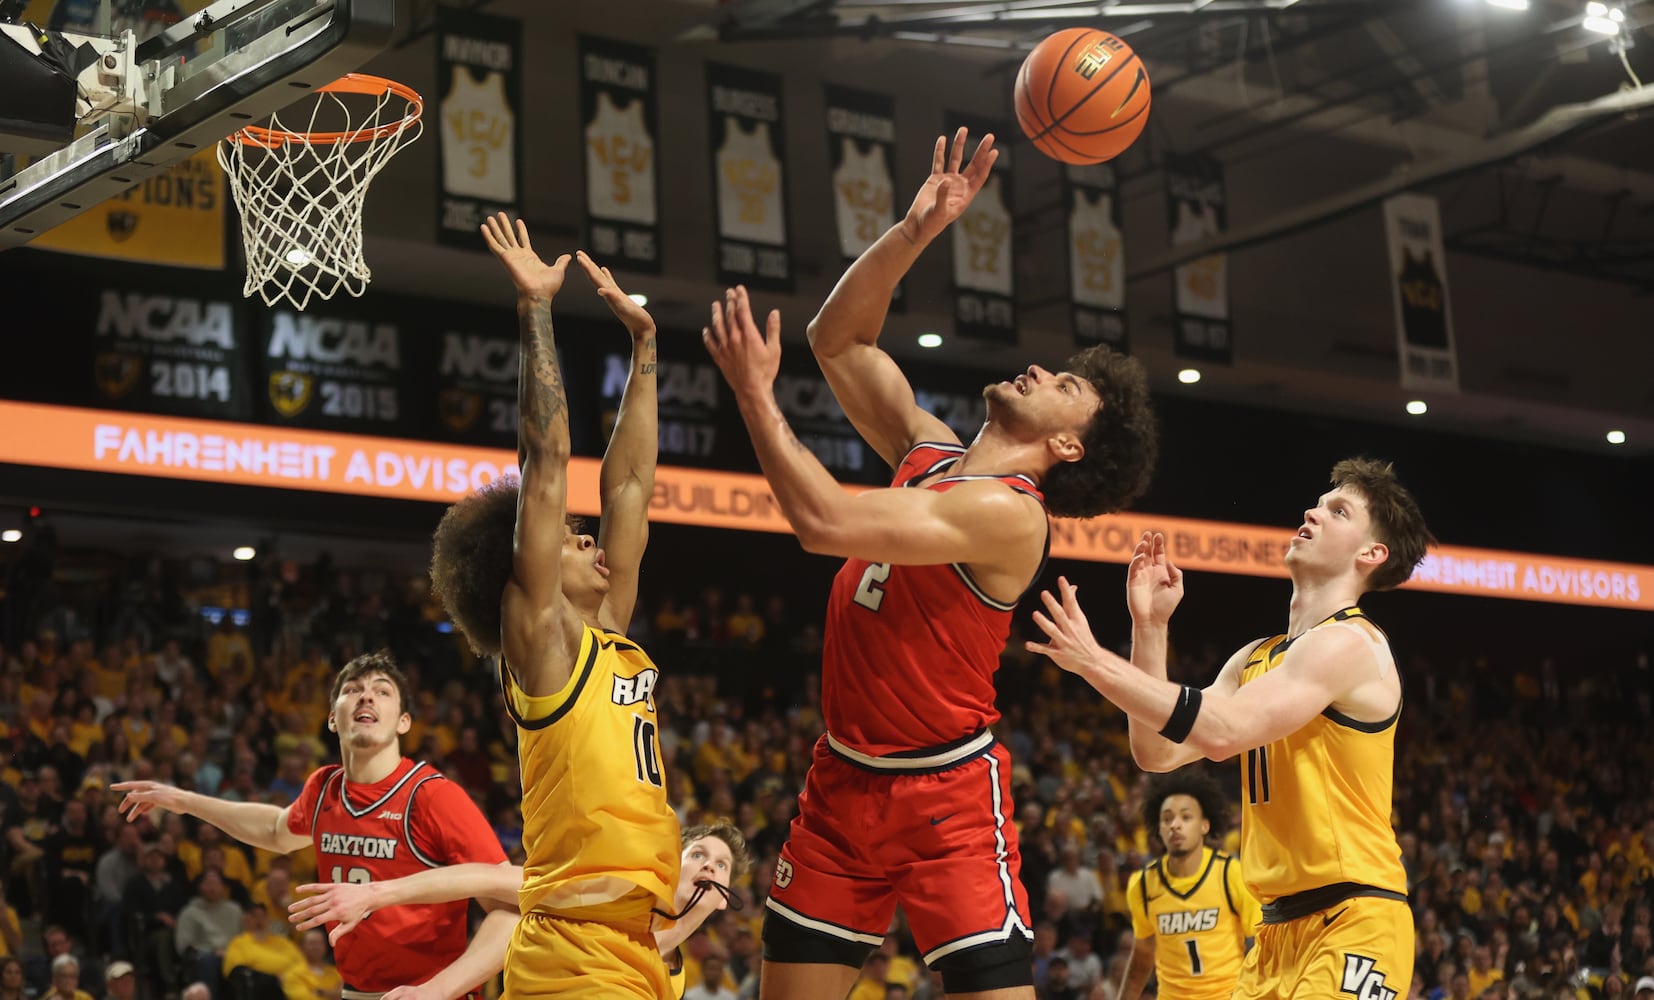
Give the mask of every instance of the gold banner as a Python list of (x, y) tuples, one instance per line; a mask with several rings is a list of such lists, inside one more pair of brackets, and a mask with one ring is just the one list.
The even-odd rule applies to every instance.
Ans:
[(55, 251), (168, 266), (221, 270), (225, 265), (225, 178), (213, 150), (208, 149), (114, 198), (92, 208), (36, 238), (30, 246)]

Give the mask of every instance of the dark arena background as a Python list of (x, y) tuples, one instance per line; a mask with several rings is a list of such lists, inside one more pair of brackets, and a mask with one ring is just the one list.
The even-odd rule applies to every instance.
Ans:
[[(397, 0), (394, 30), (359, 67), (424, 95), (425, 130), (373, 179), (365, 210), (366, 293), (293, 304), (245, 297), (242, 221), (211, 143), (112, 198), (27, 235), (0, 217), (0, 704), (0, 998), (118, 997), (262, 1000), (268, 991), (172, 933), (210, 867), (298, 947), (285, 907), (318, 873), (310, 850), (279, 858), (176, 814), (125, 824), (111, 782), (150, 777), (221, 797), (284, 805), (339, 746), (324, 724), (332, 674), (357, 653), (388, 647), (416, 685), (405, 749), (462, 785), (520, 861), (522, 778), (493, 663), (472, 656), (430, 592), (429, 536), (448, 504), (515, 466), (518, 333), (511, 289), (476, 231), (486, 211), (524, 217), (544, 253), (587, 249), (660, 325), (660, 468), (633, 635), (656, 659), (666, 786), (683, 825), (729, 819), (753, 847), (740, 910), (720, 912), (684, 945), (690, 997), (756, 997), (763, 902), (821, 723), (818, 692), (823, 611), (837, 561), (803, 552), (766, 487), (732, 396), (700, 343), (709, 304), (734, 282), (784, 317), (779, 401), (802, 442), (846, 485), (884, 485), (890, 472), (849, 426), (809, 353), (804, 328), (851, 259), (904, 213), (943, 129), (992, 127), (1002, 147), (992, 210), (959, 222), (903, 281), (882, 338), (928, 408), (964, 436), (981, 424), (983, 386), (1105, 342), (1146, 364), (1161, 425), (1161, 457), (1149, 492), (1122, 516), (1053, 523), (1053, 557), (1038, 586), (1075, 580), (1101, 642), (1126, 650), (1125, 563), (1140, 530), (1166, 530), (1189, 593), (1172, 626), (1172, 679), (1205, 685), (1236, 647), (1286, 628), (1285, 546), (1338, 459), (1361, 454), (1392, 460), (1441, 542), (1411, 584), (1363, 603), (1389, 636), (1405, 682), (1393, 801), (1417, 930), (1416, 996), (1629, 1000), (1654, 963), (1654, 123), (1654, 3), (1569, 0), (1231, 0), (1091, 3), (886, 0)], [(997, 674), (1042, 996), (1115, 1000), (1132, 945), (1124, 885), (1162, 847), (1140, 817), (1145, 776), (1131, 761), (1124, 716), (1021, 643), (1035, 633), (1025, 599)], [(1066, 168), (1036, 151), (1015, 125), (1011, 86), (1024, 55), (1046, 34), (1078, 25), (1113, 31), (1141, 56), (1154, 90), (1148, 127), (1122, 156), (1098, 167)], [(582, 278), (572, 276), (555, 307), (574, 443), (571, 507), (595, 516), (596, 470), (628, 371), (625, 334)], [(0, 3), (13, 25), (150, 37), (199, 13), (202, 0), (118, 1), (101, 27), (94, 2)], [(850, 995), (859, 1000), (941, 995), (900, 919)], [(18, 91), (0, 95), (0, 178), (15, 177), (69, 139), (14, 131)], [(159, 845), (174, 892), (144, 891), (150, 845)], [(1047, 888), (1093, 877), (1085, 906)], [(1238, 767), (1206, 764), (1238, 802)], [(288, 1000), (317, 1000), (318, 991), (289, 976)], [(1071, 982), (1047, 978), (1060, 953)]]

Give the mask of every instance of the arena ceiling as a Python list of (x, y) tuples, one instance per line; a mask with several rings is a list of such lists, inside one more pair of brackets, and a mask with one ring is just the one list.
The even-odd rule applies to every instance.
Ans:
[[(1438, 196), (1442, 213), (1463, 392), (1429, 399), (1434, 427), (1638, 457), (1654, 454), (1654, 114), (1654, 89), (1632, 81), (1654, 78), (1654, 3), (1624, 2), (1620, 45), (1585, 26), (1586, 0), (1448, 0), (1120, 0), (1079, 4), (1059, 0), (608, 0), (604, 3), (472, 0), (451, 5), (525, 20), (526, 110), (542, 124), (526, 135), (527, 215), (538, 228), (572, 240), (580, 234), (579, 166), (570, 156), (573, 35), (587, 32), (656, 46), (661, 62), (668, 278), (634, 278), (664, 325), (698, 329), (713, 294), (700, 63), (714, 59), (783, 73), (789, 97), (789, 161), (821, 156), (819, 84), (849, 83), (897, 95), (899, 190), (917, 185), (945, 107), (1010, 117), (1011, 78), (1031, 45), (1057, 28), (1095, 24), (1123, 36), (1144, 58), (1153, 81), (1154, 109), (1145, 136), (1121, 158), (1133, 345), (1165, 391), (1365, 419), (1404, 421), (1379, 202), (1409, 188)], [(432, 155), (394, 165), (369, 203), (369, 251), (377, 288), (497, 302), (508, 292), (485, 257), (430, 246), (428, 219), (410, 219), (405, 195), (432, 191)], [(936, 353), (911, 346), (913, 332), (949, 326), (946, 297), (916, 295), (913, 310), (892, 320), (890, 344), (899, 355), (998, 372), (1060, 355), (1070, 344), (1059, 267), (1042, 258), (1039, 204), (1019, 213), (1021, 344), (1014, 348), (952, 340)], [(1177, 385), (1171, 348), (1169, 267), (1208, 250), (1228, 249), (1236, 363), (1193, 386)], [(1223, 162), (1229, 193), (1229, 233), (1174, 253), (1167, 244), (1161, 165), (1168, 154), (1206, 153)], [(802, 328), (839, 272), (830, 218), (794, 185), (792, 213), (799, 292), (767, 298), (788, 316), (789, 343), (802, 350)], [(432, 0), (408, 0), (404, 39), (369, 69), (430, 87)], [(1616, 452), (1602, 437), (1611, 426), (1627, 430), (1630, 444)], [(578, 292), (568, 308), (597, 313), (597, 300)], [(1028, 162), (1039, 156), (1025, 142), (1012, 148)], [(940, 261), (928, 283), (946, 285)]]

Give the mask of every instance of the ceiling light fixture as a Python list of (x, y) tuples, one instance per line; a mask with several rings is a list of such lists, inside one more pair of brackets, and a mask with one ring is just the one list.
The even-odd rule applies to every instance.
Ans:
[(1416, 416), (1425, 414), (1428, 410), (1428, 406), (1426, 402), (1422, 400), (1412, 400), (1406, 403), (1405, 409), (1408, 414)]
[(0, 533), (0, 542), (13, 543), (20, 541), (22, 537), (22, 532), (18, 529), (7, 529)]
[(1180, 382), (1184, 384), (1193, 384), (1197, 383), (1201, 380), (1202, 376), (1201, 372), (1197, 369), (1193, 368), (1186, 368), (1179, 371), (1177, 376)]
[(1591, 0), (1586, 6), (1586, 13), (1581, 25), (1587, 30), (1604, 35), (1618, 35), (1626, 19), (1623, 10), (1617, 7), (1611, 7), (1597, 0)]
[(1617, 445), (1624, 444), (1626, 440), (1626, 433), (1622, 430), (1614, 429), (1607, 432), (1606, 436), (1606, 440), (1611, 444)]
[(235, 560), (240, 561), (250, 561), (256, 556), (256, 550), (251, 546), (239, 546), (233, 550), (232, 555)]
[(926, 332), (918, 335), (917, 340), (918, 345), (923, 348), (932, 349), (941, 346), (943, 342), (943, 338), (939, 333), (931, 332)]
[(645, 293), (637, 292), (627, 294), (629, 299), (640, 307), (647, 307), (649, 299)]

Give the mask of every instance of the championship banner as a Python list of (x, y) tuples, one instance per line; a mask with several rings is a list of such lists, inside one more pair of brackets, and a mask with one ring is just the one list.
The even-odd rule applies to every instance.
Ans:
[[(1174, 268), (1174, 350), (1177, 356), (1231, 365), (1233, 354), (1227, 287), (1227, 260), (1224, 254), (1214, 254)], [(1170, 241), (1173, 247), (1188, 245), (1222, 233), (1226, 226), (1226, 196), (1220, 163), (1208, 157), (1166, 157), (1165, 172)]]
[(1013, 238), (1013, 179), (1009, 138), (1013, 134), (1005, 124), (949, 112), (944, 130), (950, 138), (964, 125), (970, 132), (965, 158), (967, 163), (982, 137), (991, 131), (1000, 141), (995, 148), (1000, 152), (992, 174), (961, 217), (951, 227), (952, 232), (955, 294), (955, 332), (961, 336), (1015, 343), (1017, 338), (1015, 299)]
[(520, 21), (474, 13), (458, 14), (440, 8), (438, 41), (437, 86), (442, 88), (437, 110), (440, 123), (437, 242), (469, 249), (483, 249), (479, 230), (484, 218), (502, 211), (514, 218), (522, 216), (518, 181), (521, 113)]
[(436, 373), (431, 395), (422, 409), (435, 414), (430, 426), (437, 440), (515, 449), (517, 443), (520, 340), (512, 314), (467, 309), (461, 317), (441, 323)]
[[(37, 404), (0, 401), (0, 463), (176, 479), (450, 503), (500, 476), (517, 474), (514, 451)], [(1433, 548), (1403, 589), (1654, 612), (1654, 566), (1444, 545)], [(1143, 530), (1165, 532), (1170, 556), (1183, 569), (1285, 579), (1284, 555), (1293, 529), (1126, 512), (1083, 520), (1053, 519), (1050, 554), (1056, 558), (1126, 564)], [(765, 479), (757, 475), (661, 465), (648, 515), (653, 522), (781, 533), (791, 531)], [(598, 514), (598, 458), (573, 457), (568, 468), (569, 510), (582, 515)]]
[[(114, 198), (93, 207), (32, 240), (31, 247), (74, 254), (177, 267), (224, 269), (226, 262), (226, 182), (213, 149), (206, 149)], [(131, 29), (139, 44), (206, 6), (208, 0), (125, 0), (112, 5), (109, 30), (116, 34)], [(96, 31), (99, 0), (31, 0), (19, 20), (49, 29), (90, 33)]]
[[(894, 99), (886, 95), (830, 85), (825, 87), (829, 158), (839, 249), (846, 265), (856, 259), (895, 224), (895, 187), (894, 183), (895, 141)], [(899, 283), (890, 303), (893, 311), (905, 309), (904, 289)]]
[(785, 150), (781, 77), (773, 74), (714, 63), (706, 63), (710, 126), (709, 133), (717, 224), (716, 247), (718, 281), (727, 284), (744, 284), (757, 289), (791, 292), (794, 286), (786, 217)]
[(174, 294), (160, 291), (154, 283), (103, 286), (96, 294), (96, 317), (92, 332), (92, 380), (99, 405), (161, 413), (238, 420), (250, 419), (254, 411), (247, 376), (247, 360), (241, 345), (248, 340), (240, 326), (246, 315), (228, 288), (218, 297), (198, 292)]
[(1125, 274), (1118, 181), (1113, 166), (1107, 163), (1088, 166), (1067, 166), (1064, 170), (1064, 190), (1068, 216), (1070, 295), (1073, 307), (1073, 324), (1076, 341), (1083, 345), (1106, 344), (1118, 352), (1129, 352), (1129, 340), (1125, 317)]
[(386, 319), (382, 302), (378, 307), (324, 314), (314, 309), (302, 313), (286, 310), (261, 311), (259, 379), (262, 419), (272, 424), (346, 431), (415, 436), (421, 421), (416, 410), (426, 396), (405, 373), (420, 371), (417, 363), (404, 358), (408, 338), (397, 321)]
[(1393, 299), (1396, 315), (1401, 384), (1404, 388), (1455, 393), (1460, 391), (1438, 202), (1434, 197), (1416, 194), (1401, 194), (1384, 201), (1384, 211)]
[(595, 257), (614, 267), (660, 274), (659, 169), (657, 150), (658, 107), (655, 86), (655, 55), (652, 49), (582, 35), (578, 37), (581, 115), (585, 153), (585, 184), (590, 243)]

